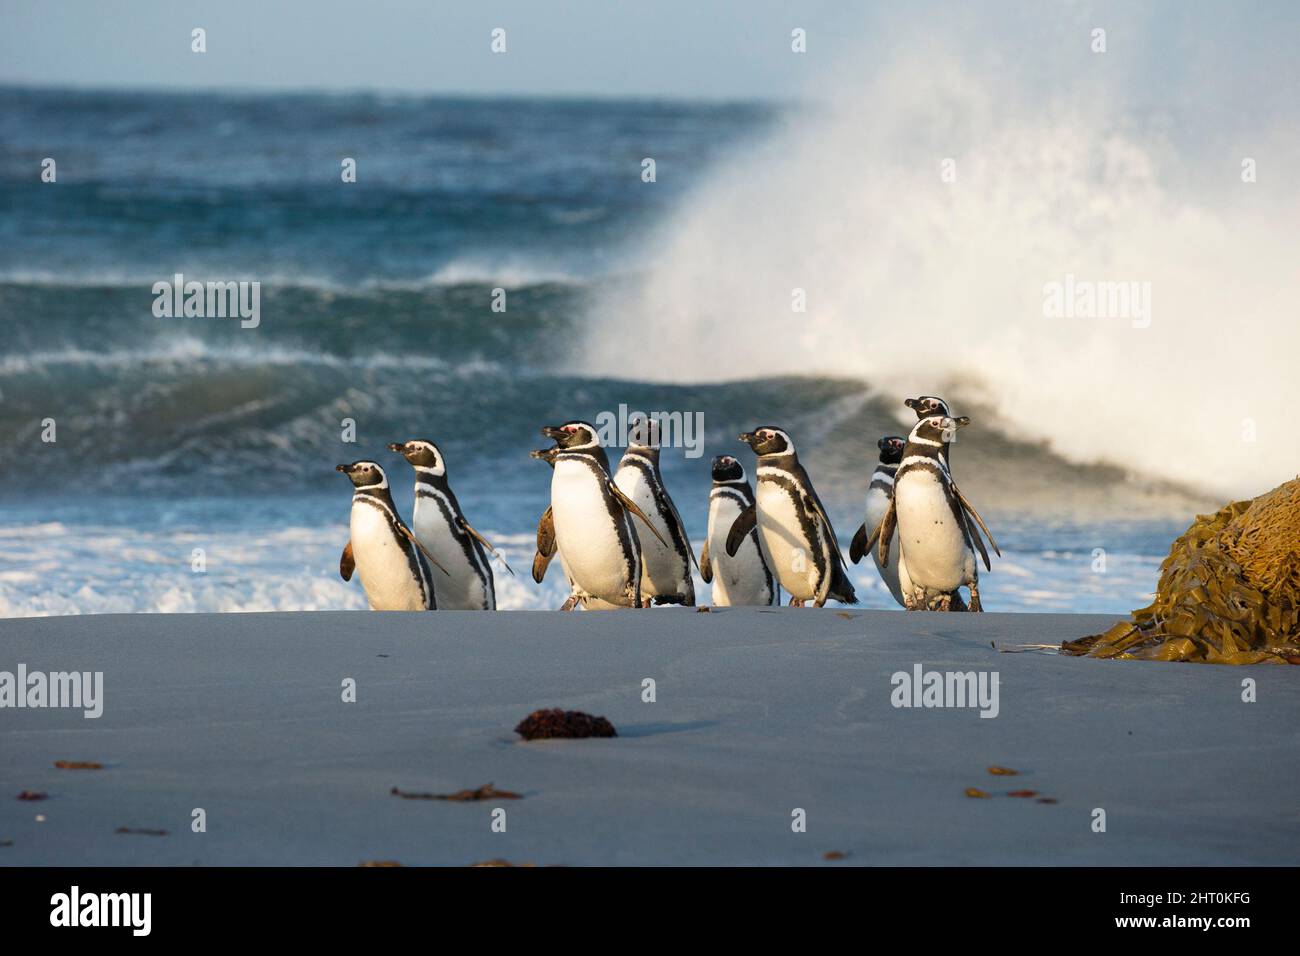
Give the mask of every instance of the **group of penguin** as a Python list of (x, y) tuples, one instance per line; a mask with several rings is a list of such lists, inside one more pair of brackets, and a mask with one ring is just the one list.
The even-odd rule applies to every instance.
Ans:
[[(634, 608), (666, 604), (695, 605), (692, 565), (711, 586), (714, 606), (777, 605), (784, 588), (791, 606), (858, 603), (835, 532), (787, 431), (768, 425), (738, 436), (756, 455), (756, 486), (751, 487), (741, 462), (729, 454), (714, 457), (706, 542), (698, 561), (660, 472), (657, 421), (636, 421), (624, 455), (613, 474), (595, 427), (579, 420), (541, 429), (556, 444), (530, 454), (552, 467), (550, 504), (539, 520), (532, 576), (540, 584), (557, 555), (571, 592), (560, 610)], [(984, 522), (951, 478), (950, 445), (969, 417), (953, 417), (944, 399), (926, 396), (904, 402), (918, 417), (908, 437), (886, 436), (878, 440), (879, 458), (866, 495), (865, 519), (852, 538), (849, 557), (855, 565), (869, 553), (894, 599), (907, 610), (981, 611), (978, 564), (992, 570), (982, 533), (996, 554), (1002, 555)], [(398, 514), (383, 466), (369, 459), (336, 466), (354, 484), (349, 537), (339, 565), (345, 581), (356, 571), (373, 610), (496, 609), (492, 557), (512, 571), (489, 541), (468, 523), (449, 484), (444, 457), (432, 441), (412, 440), (387, 446), (405, 458), (415, 471), (414, 505), (409, 528)]]

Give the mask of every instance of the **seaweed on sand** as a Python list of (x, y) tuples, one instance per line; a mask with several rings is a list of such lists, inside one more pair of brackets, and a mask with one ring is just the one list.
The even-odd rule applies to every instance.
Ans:
[(1163, 564), (1154, 603), (1132, 613), (1132, 621), (1120, 622), (1104, 633), (1061, 643), (1062, 652), (1072, 656), (1232, 664), (1300, 663), (1300, 481), (1298, 477), (1255, 499), (1230, 503), (1212, 515), (1200, 515), (1174, 543)]

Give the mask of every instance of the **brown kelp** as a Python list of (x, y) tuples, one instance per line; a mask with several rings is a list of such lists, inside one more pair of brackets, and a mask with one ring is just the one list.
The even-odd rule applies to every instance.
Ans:
[(1118, 623), (1104, 633), (1062, 643), (1062, 652), (1073, 656), (1231, 664), (1300, 663), (1300, 481), (1298, 477), (1255, 499), (1230, 503), (1212, 515), (1200, 515), (1174, 543), (1163, 564), (1154, 603), (1132, 613), (1132, 620)]

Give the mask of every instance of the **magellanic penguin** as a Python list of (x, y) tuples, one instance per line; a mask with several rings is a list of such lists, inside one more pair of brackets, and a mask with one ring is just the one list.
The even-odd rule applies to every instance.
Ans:
[[(952, 414), (949, 404), (943, 399), (936, 396), (921, 396), (915, 399), (905, 399), (904, 404), (915, 412), (918, 420), (937, 416), (957, 419)], [(949, 472), (949, 480), (952, 484), (955, 492), (966, 508), (969, 515), (974, 517), (996, 554), (1001, 557), (1000, 549), (980, 516), (964, 497), (952, 479), (951, 468), (951, 446), (956, 440), (954, 431), (949, 434), (949, 441), (941, 448), (941, 457)], [(901, 573), (906, 574), (905, 562)], [(956, 597), (960, 603), (960, 595)]]
[(634, 423), (628, 445), (614, 477), (616, 486), (640, 507), (666, 544), (661, 544), (654, 536), (640, 535), (643, 568), (641, 584), (642, 602), (694, 606), (695, 596), (692, 569), (695, 558), (684, 524), (664, 485), (660, 468), (659, 425), (654, 419), (640, 419)]
[(346, 474), (354, 486), (350, 520), (350, 538), (341, 555), (340, 574), (344, 580), (350, 580), (355, 569), (359, 575), (371, 609), (381, 611), (412, 611), (437, 609), (431, 566), (413, 534), (400, 517), (393, 502), (384, 470), (374, 461), (362, 460), (349, 464), (339, 464), (335, 470)]
[(541, 433), (557, 442), (558, 449), (554, 456), (550, 506), (555, 543), (566, 569), (586, 607), (590, 598), (619, 607), (641, 607), (641, 553), (637, 531), (631, 519), (634, 514), (651, 534), (659, 535), (644, 512), (620, 490), (610, 477), (607, 456), (592, 425), (574, 420), (561, 426), (545, 426)]
[(448, 576), (437, 583), (438, 605), (443, 610), (495, 610), (494, 577), (488, 554), (497, 555), (492, 545), (467, 522), (449, 482), (443, 455), (433, 442), (421, 438), (387, 445), (389, 450), (403, 455), (415, 472), (414, 502), (411, 525), (418, 540), (448, 572)]
[[(536, 537), (536, 550), (532, 567), (532, 578), (540, 585), (543, 581), (553, 557), (559, 557), (562, 570), (572, 592), (558, 610), (569, 611), (579, 604), (594, 609), (611, 609), (615, 607), (584, 597), (574, 582), (556, 545), (552, 507), (548, 505), (539, 520)], [(549, 448), (531, 451), (529, 456), (545, 462), (553, 468), (560, 449), (558, 445)]]
[(897, 533), (891, 541), (889, 563), (881, 563), (879, 549), (871, 549), (866, 546), (870, 535), (879, 525), (893, 497), (895, 475), (903, 456), (906, 440), (898, 436), (886, 436), (878, 440), (879, 460), (867, 491), (864, 523), (858, 528), (851, 542), (849, 554), (852, 563), (858, 564), (866, 552), (870, 550), (879, 573), (895, 600), (905, 607), (904, 589), (900, 584), (900, 576), (907, 581), (905, 569), (900, 568), (901, 556), (897, 544)]
[(967, 417), (934, 416), (920, 420), (910, 433), (894, 483), (894, 495), (878, 528), (871, 534), (866, 547), (878, 546), (880, 562), (887, 564), (895, 532), (909, 581), (902, 591), (907, 609), (952, 610), (960, 598), (956, 590), (963, 585), (970, 588), (969, 611), (981, 611), (976, 550), (987, 569), (991, 569), (987, 551), (974, 523), (984, 524), (953, 482), (942, 453), (956, 431), (970, 423)]
[(779, 591), (756, 527), (749, 530), (734, 556), (727, 553), (726, 543), (729, 532), (739, 515), (754, 506), (754, 494), (739, 461), (732, 456), (722, 455), (712, 459), (713, 484), (710, 495), (707, 535), (700, 562), (701, 574), (705, 582), (712, 584), (712, 604), (718, 606), (779, 605)]
[(725, 551), (734, 557), (748, 532), (756, 526), (781, 584), (791, 595), (790, 606), (802, 606), (810, 599), (820, 608), (829, 597), (846, 604), (858, 603), (830, 520), (797, 456), (793, 442), (786, 432), (771, 425), (738, 436), (757, 454), (757, 480), (755, 506), (740, 513), (728, 534)]

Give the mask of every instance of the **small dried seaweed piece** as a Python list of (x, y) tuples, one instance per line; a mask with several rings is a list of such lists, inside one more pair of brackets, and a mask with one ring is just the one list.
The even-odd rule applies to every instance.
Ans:
[(358, 867), (365, 868), (391, 868), (404, 866), (400, 862), (384, 860), (382, 861), (364, 861), (358, 864)]
[(849, 855), (842, 851), (831, 850), (833, 851), (828, 851), (823, 854), (823, 859), (829, 861), (843, 860)]
[(535, 710), (516, 726), (515, 731), (526, 740), (561, 738), (617, 737), (616, 730), (606, 718), (593, 716), (579, 711), (567, 711), (555, 708)]
[(469, 868), (534, 868), (535, 864), (528, 863), (516, 864), (503, 859), (495, 859), (469, 864)]
[(970, 787), (964, 791), (965, 795), (970, 798), (974, 798), (985, 799), (989, 798), (989, 794), (977, 788)]
[(21, 801), (40, 801), (48, 798), (48, 794), (44, 792), (24, 790), (17, 795), (17, 799)]
[(58, 760), (53, 764), (58, 769), (89, 770), (96, 770), (103, 769), (102, 763), (91, 761), (80, 761)]
[(1020, 798), (1029, 798), (1037, 796), (1038, 792), (1034, 790), (1016, 790), (1014, 791), (1010, 791), (1007, 795), (1011, 797)]
[(390, 794), (409, 800), (436, 800), (462, 802), (495, 799), (522, 799), (522, 795), (510, 791), (498, 790), (490, 782), (472, 790), (463, 790), (448, 794), (427, 793), (404, 791), (395, 786), (391, 789)]
[(1055, 798), (1042, 797), (1044, 798), (1040, 798), (1035, 802), (1042, 804), (1057, 804), (1059, 801)]
[(991, 766), (987, 768), (987, 772), (993, 775), (1004, 776), (1018, 775), (1018, 771), (1013, 769), (999, 766)]
[(113, 831), (117, 834), (129, 834), (138, 835), (161, 836), (169, 835), (169, 830), (161, 829), (133, 828), (122, 826)]

